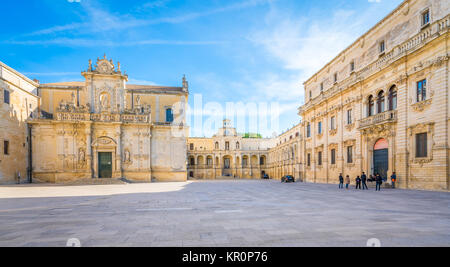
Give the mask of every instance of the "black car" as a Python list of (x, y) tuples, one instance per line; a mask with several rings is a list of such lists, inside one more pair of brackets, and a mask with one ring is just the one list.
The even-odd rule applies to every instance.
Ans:
[(295, 182), (295, 178), (294, 177), (290, 175), (285, 175), (287, 176), (283, 176), (281, 179), (281, 182), (286, 183)]

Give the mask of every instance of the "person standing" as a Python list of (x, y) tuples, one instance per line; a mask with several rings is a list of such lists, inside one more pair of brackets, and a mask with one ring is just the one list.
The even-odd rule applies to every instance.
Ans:
[(348, 189), (350, 183), (350, 179), (349, 175), (346, 175), (345, 184), (346, 182), (346, 189)]
[(339, 187), (340, 189), (343, 188), (344, 179), (342, 175), (342, 172), (339, 176)]
[(397, 177), (396, 179), (396, 174), (394, 171), (391, 176), (392, 188), (395, 189), (395, 185), (396, 181)]
[(367, 178), (366, 174), (363, 172), (361, 177), (362, 185), (362, 190), (363, 190), (367, 189), (368, 191), (367, 183), (366, 185)]
[(382, 178), (380, 174), (378, 174), (375, 176), (376, 184), (376, 191), (381, 191), (381, 187), (383, 180), (382, 182)]
[(356, 189), (360, 189), (361, 191), (361, 180), (360, 176), (357, 176), (356, 181)]

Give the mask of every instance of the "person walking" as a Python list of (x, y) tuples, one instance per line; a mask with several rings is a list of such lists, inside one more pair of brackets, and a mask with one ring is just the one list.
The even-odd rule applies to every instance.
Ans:
[(342, 175), (342, 172), (339, 176), (339, 189), (342, 189), (343, 187), (344, 179)]
[(380, 174), (378, 174), (375, 176), (376, 184), (376, 191), (381, 191), (381, 186), (383, 182), (382, 178)]
[(345, 184), (346, 182), (346, 189), (348, 189), (350, 183), (350, 179), (349, 175), (346, 175)]
[(367, 189), (368, 191), (367, 183), (366, 185), (367, 178), (366, 174), (363, 172), (361, 176), (362, 188), (362, 190), (366, 190)]
[(361, 191), (361, 180), (360, 176), (357, 176), (356, 181), (356, 189), (360, 189)]
[(396, 174), (394, 171), (391, 176), (392, 188), (395, 189), (395, 185), (396, 181), (397, 177), (396, 179)]

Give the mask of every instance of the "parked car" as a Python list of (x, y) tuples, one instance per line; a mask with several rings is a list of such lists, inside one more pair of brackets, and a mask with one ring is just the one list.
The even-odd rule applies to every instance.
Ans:
[(263, 179), (270, 179), (269, 175), (265, 174), (264, 174), (262, 178)]
[(295, 182), (295, 178), (294, 177), (290, 175), (285, 175), (287, 176), (283, 176), (281, 179), (281, 182), (286, 183)]

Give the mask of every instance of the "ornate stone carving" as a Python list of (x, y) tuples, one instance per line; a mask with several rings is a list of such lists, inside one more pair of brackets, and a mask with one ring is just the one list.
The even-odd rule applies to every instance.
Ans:
[(355, 128), (355, 123), (350, 123), (352, 124), (346, 124), (345, 127), (347, 131), (349, 131), (353, 130), (354, 126)]
[(411, 105), (412, 109), (417, 112), (421, 112), (425, 110), (426, 108), (430, 106), (432, 102), (432, 98), (428, 99), (423, 101), (417, 102)]
[(344, 141), (344, 146), (354, 146), (356, 143), (356, 139), (349, 139)]
[(374, 125), (370, 127), (361, 130), (361, 132), (362, 134), (368, 137), (373, 136), (380, 136), (391, 137), (396, 135), (395, 131), (395, 127), (391, 124), (381, 124), (377, 125)]
[(337, 129), (333, 129), (329, 131), (329, 135), (332, 136), (336, 135), (337, 133)]

